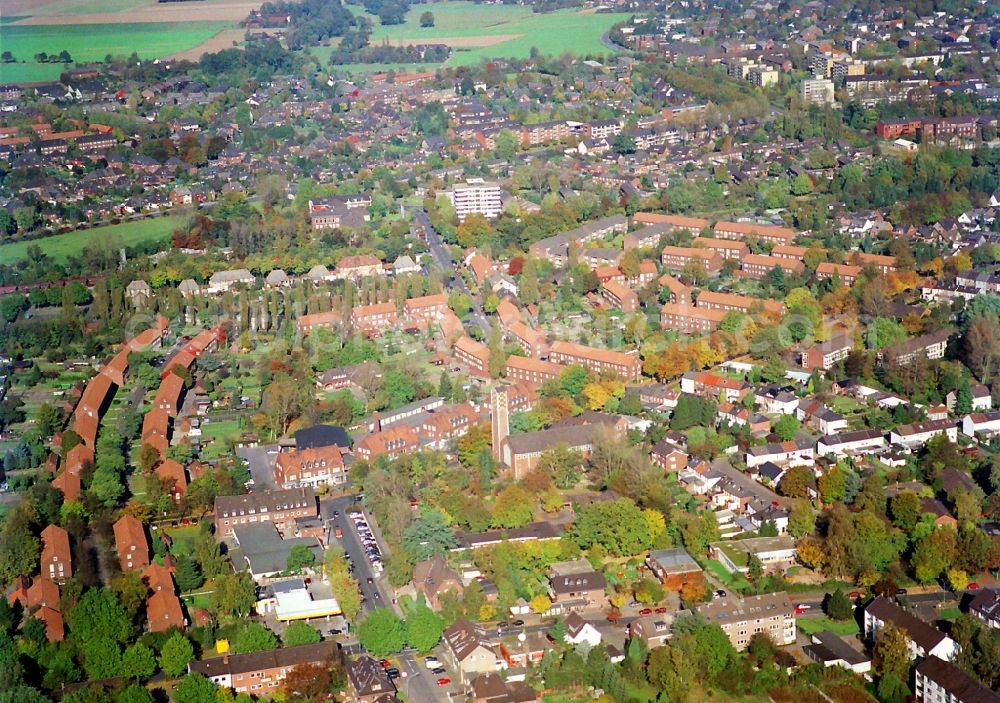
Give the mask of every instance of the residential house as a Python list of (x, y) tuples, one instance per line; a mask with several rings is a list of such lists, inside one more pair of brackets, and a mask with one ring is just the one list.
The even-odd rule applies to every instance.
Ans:
[(391, 696), (390, 700), (395, 700), (395, 687), (392, 681), (379, 661), (363, 654), (359, 659), (348, 661), (346, 666), (350, 699), (359, 703), (379, 703), (386, 696)]
[(415, 591), (424, 595), (427, 603), (435, 610), (440, 609), (441, 605), (440, 598), (441, 594), (450, 591), (460, 597), (464, 589), (462, 579), (455, 570), (451, 568), (446, 559), (440, 555), (436, 555), (428, 559), (418, 563), (414, 566), (412, 584)]
[(179, 598), (172, 591), (161, 590), (154, 593), (147, 599), (146, 608), (148, 627), (151, 632), (165, 632), (171, 629), (183, 630), (187, 624)]
[(745, 457), (747, 467), (752, 468), (769, 461), (778, 464), (801, 464), (812, 465), (815, 454), (814, 445), (810, 442), (794, 439), (783, 442), (750, 447), (747, 451)]
[(877, 453), (887, 445), (885, 435), (881, 430), (867, 429), (824, 436), (819, 439), (816, 446), (816, 455), (823, 457), (835, 457), (839, 458), (853, 455)]
[(420, 440), (412, 426), (403, 424), (397, 427), (392, 427), (370, 433), (356, 443), (355, 452), (357, 456), (369, 461), (379, 456), (385, 455), (392, 459), (417, 450), (420, 445)]
[(979, 591), (969, 603), (968, 608), (969, 613), (983, 622), (989, 628), (993, 630), (1000, 630), (1000, 589), (994, 588), (986, 588)]
[(125, 514), (114, 524), (113, 529), (120, 566), (123, 572), (135, 569), (141, 569), (149, 564), (149, 547), (144, 528), (142, 523), (131, 515)]
[(679, 591), (685, 583), (696, 580), (701, 581), (703, 577), (703, 570), (685, 550), (681, 548), (652, 550), (646, 560), (646, 565), (667, 589), (673, 591)]
[(54, 525), (48, 525), (41, 533), (42, 546), (40, 560), (41, 574), (59, 584), (73, 576), (69, 534), (61, 527)]
[(277, 487), (287, 489), (306, 487), (318, 489), (322, 486), (331, 488), (343, 485), (348, 481), (348, 471), (341, 446), (333, 445), (323, 447), (296, 449), (278, 454), (274, 469), (274, 480)]
[(564, 641), (569, 644), (575, 646), (584, 644), (590, 647), (594, 647), (601, 643), (602, 636), (599, 630), (591, 623), (574, 611), (567, 616), (564, 622), (565, 628)]
[(945, 419), (940, 420), (902, 425), (892, 430), (889, 437), (891, 443), (908, 447), (922, 446), (935, 436), (944, 435), (952, 442), (957, 442), (958, 428), (953, 420)]
[(847, 335), (838, 335), (825, 342), (813, 346), (803, 351), (801, 361), (802, 367), (808, 371), (816, 369), (827, 370), (839, 361), (846, 359), (854, 345), (853, 338)]
[(465, 685), (480, 674), (495, 673), (500, 667), (498, 654), (483, 628), (464, 619), (460, 619), (444, 630), (442, 638), (444, 643), (444, 655), (451, 668), (458, 672), (460, 682)]
[(839, 666), (859, 674), (865, 674), (871, 670), (871, 658), (846, 642), (843, 638), (828, 630), (824, 630), (811, 636), (811, 644), (804, 646), (803, 651), (809, 658), (825, 667)]

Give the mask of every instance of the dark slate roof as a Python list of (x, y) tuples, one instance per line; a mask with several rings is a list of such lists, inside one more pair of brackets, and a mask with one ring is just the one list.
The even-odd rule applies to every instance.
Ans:
[(866, 608), (866, 612), (871, 614), (879, 620), (891, 623), (904, 630), (909, 638), (925, 651), (930, 651), (945, 639), (946, 635), (935, 627), (911, 614), (884, 597), (877, 597)]
[(295, 433), (296, 449), (322, 448), (335, 445), (344, 448), (349, 448), (351, 445), (349, 436), (343, 427), (329, 425), (316, 425), (316, 426), (300, 430)]
[(991, 690), (971, 677), (958, 667), (935, 656), (929, 656), (916, 667), (917, 674), (932, 680), (951, 695), (954, 700), (964, 703), (1000, 703), (1000, 694)]

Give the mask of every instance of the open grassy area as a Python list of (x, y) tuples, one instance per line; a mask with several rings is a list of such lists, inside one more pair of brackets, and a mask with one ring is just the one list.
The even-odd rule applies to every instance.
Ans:
[(713, 576), (720, 581), (725, 584), (728, 589), (737, 592), (743, 592), (749, 589), (750, 585), (746, 578), (741, 574), (731, 574), (718, 560), (707, 560), (703, 567)]
[(820, 617), (797, 618), (796, 625), (800, 631), (809, 636), (825, 630), (829, 630), (840, 636), (845, 636), (859, 633), (859, 626), (855, 620), (839, 621), (833, 620), (825, 616)]
[[(612, 53), (600, 38), (617, 22), (627, 19), (630, 15), (623, 13), (597, 13), (574, 10), (546, 13), (534, 13), (530, 7), (518, 5), (480, 5), (463, 2), (437, 2), (412, 6), (406, 16), (406, 23), (399, 25), (381, 26), (377, 18), (370, 16), (374, 25), (371, 40), (374, 45), (385, 40), (395, 44), (448, 43), (454, 47), (454, 53), (447, 65), (467, 65), (494, 58), (528, 58), (533, 47), (545, 55), (557, 55), (567, 52), (579, 55)], [(426, 11), (433, 12), (435, 27), (420, 28), (419, 16)], [(428, 64), (423, 70), (432, 70), (434, 65)], [(362, 12), (360, 8), (349, 6), (353, 11)]]
[(65, 68), (62, 64), (36, 63), (35, 56), (40, 53), (57, 54), (64, 50), (69, 52), (73, 60), (82, 62), (103, 61), (107, 54), (128, 56), (134, 51), (143, 59), (158, 58), (189, 49), (196, 46), (230, 25), (223, 22), (201, 22), (192, 24), (182, 23), (167, 23), (103, 24), (87, 25), (86, 31), (69, 29), (63, 25), (5, 25), (3, 31), (3, 44), (5, 52), (10, 50), (19, 63), (0, 64), (0, 82), (24, 82), (56, 79)]
[(85, 248), (109, 239), (115, 239), (114, 245), (135, 246), (142, 242), (152, 241), (163, 244), (168, 242), (172, 231), (181, 224), (181, 218), (177, 216), (159, 217), (77, 231), (32, 240), (15, 242), (0, 245), (0, 260), (7, 262), (14, 262), (26, 257), (28, 248), (33, 245), (38, 245), (44, 252), (58, 261), (63, 261), (69, 256), (77, 256)]

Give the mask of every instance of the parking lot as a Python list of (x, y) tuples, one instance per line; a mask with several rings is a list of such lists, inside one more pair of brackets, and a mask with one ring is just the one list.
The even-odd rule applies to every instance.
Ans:
[(343, 550), (351, 565), (352, 572), (358, 581), (364, 601), (363, 606), (367, 611), (383, 605), (392, 607), (391, 598), (385, 598), (389, 590), (384, 591), (380, 588), (379, 579), (383, 571), (383, 548), (363, 513), (352, 517), (352, 513), (359, 514), (359, 507), (354, 496), (345, 496), (321, 501), (321, 513), (326, 525), (329, 545), (338, 544)]

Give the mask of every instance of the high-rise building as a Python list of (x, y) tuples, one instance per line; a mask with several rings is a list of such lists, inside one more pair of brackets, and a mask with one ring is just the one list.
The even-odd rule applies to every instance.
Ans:
[(464, 185), (456, 184), (451, 193), (451, 200), (460, 221), (470, 214), (477, 213), (489, 218), (494, 218), (501, 214), (503, 209), (500, 186), (495, 183), (488, 182), (481, 178), (467, 179)]
[(491, 409), (492, 443), (494, 458), (499, 464), (503, 464), (502, 453), (502, 443), (510, 435), (509, 424), (508, 392), (506, 386), (495, 386), (491, 393)]

